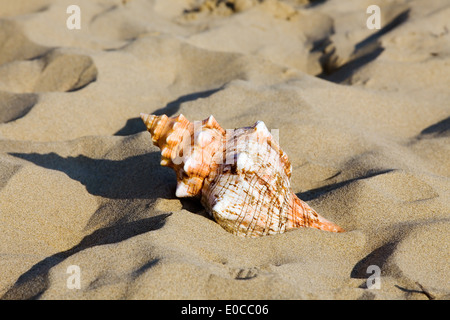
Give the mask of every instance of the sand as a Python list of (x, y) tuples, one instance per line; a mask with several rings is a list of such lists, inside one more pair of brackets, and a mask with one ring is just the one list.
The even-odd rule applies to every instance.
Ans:
[[(267, 0), (195, 0), (79, 0), (0, 1), (0, 296), (4, 299), (450, 299), (450, 3), (446, 0), (295, 1)], [(139, 112), (173, 115), (183, 114), (192, 121), (213, 115), (224, 128), (246, 127), (261, 119), (269, 129), (279, 129), (279, 143), (290, 159), (293, 169), (291, 185), (295, 193), (323, 216), (348, 230), (339, 234), (304, 228), (277, 235), (248, 239), (229, 234), (210, 218), (197, 200), (175, 198), (175, 173), (159, 165), (160, 156), (139, 118)], [(373, 3), (381, 7), (381, 30), (368, 30), (366, 8)], [(67, 29), (66, 22), (70, 15), (65, 10), (75, 2), (81, 8), (81, 29)]]

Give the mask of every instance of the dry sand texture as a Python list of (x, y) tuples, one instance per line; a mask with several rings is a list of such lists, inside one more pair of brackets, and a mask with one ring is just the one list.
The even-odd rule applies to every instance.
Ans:
[[(450, 4), (448, 0), (348, 0), (344, 1), (270, 0), (127, 0), (1, 0), (0, 7), (0, 296), (6, 299), (125, 299), (448, 299), (450, 295)], [(207, 217), (199, 202), (175, 198), (175, 174), (159, 165), (160, 156), (139, 118), (139, 112), (173, 115), (183, 113), (189, 120), (201, 120), (212, 114), (225, 129), (246, 126), (263, 119), (269, 129), (279, 129), (280, 144), (293, 164), (292, 189), (322, 215), (349, 231), (338, 235), (308, 228), (256, 239), (242, 239), (228, 233)], [(381, 30), (368, 30), (366, 8), (373, 3), (381, 7)], [(66, 28), (68, 5), (77, 4), (81, 10), (81, 30)], [(72, 264), (80, 267), (80, 289), (67, 288), (68, 269)], [(371, 264), (380, 268), (379, 289), (366, 287)]]

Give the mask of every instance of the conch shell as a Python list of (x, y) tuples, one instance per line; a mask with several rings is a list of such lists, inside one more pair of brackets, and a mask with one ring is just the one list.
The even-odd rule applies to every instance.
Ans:
[(239, 236), (248, 237), (256, 237), (264, 235), (282, 233), (288, 230), (301, 227), (310, 227), (333, 232), (344, 232), (342, 228), (320, 216), (307, 204), (298, 198), (290, 188), (291, 165), (287, 156), (281, 149), (263, 122), (258, 120), (253, 126), (224, 131), (212, 116), (202, 121), (190, 122), (182, 115), (173, 117), (150, 115), (141, 113), (141, 117), (152, 137), (153, 144), (161, 148), (161, 165), (173, 168), (177, 177), (176, 197), (199, 197), (203, 206), (224, 229)]

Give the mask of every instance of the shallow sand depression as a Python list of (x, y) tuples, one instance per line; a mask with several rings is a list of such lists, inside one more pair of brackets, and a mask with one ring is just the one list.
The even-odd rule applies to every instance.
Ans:
[[(78, 0), (81, 16), (80, 29), (67, 28), (67, 8), (75, 2), (63, 0), (3, 1), (0, 5), (0, 295), (4, 299), (450, 299), (450, 5), (447, 0), (372, 0), (368, 1), (246, 0)], [(160, 166), (160, 153), (139, 117), (140, 112), (172, 116), (182, 113), (192, 122), (213, 115), (223, 128), (247, 127), (262, 119), (268, 128), (279, 130), (279, 142), (292, 164), (291, 187), (299, 198), (305, 201), (321, 215), (343, 227), (347, 232), (333, 233), (306, 228), (254, 239), (233, 236), (211, 219), (197, 200), (175, 198), (176, 176), (171, 169)], [(368, 30), (366, 7), (375, 4), (381, 8), (381, 29)], [(75, 265), (81, 282), (67, 282)]]

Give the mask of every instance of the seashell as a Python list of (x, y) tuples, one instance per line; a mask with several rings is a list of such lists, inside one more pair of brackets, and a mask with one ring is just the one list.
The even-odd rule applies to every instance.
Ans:
[(291, 229), (302, 227), (310, 227), (333, 232), (344, 232), (342, 228), (322, 217), (307, 204), (298, 198), (290, 188), (291, 165), (287, 156), (282, 150), (262, 121), (257, 121), (253, 126), (224, 131), (212, 116), (202, 121), (189, 122), (183, 115), (173, 117), (150, 115), (141, 113), (141, 117), (152, 137), (153, 144), (161, 148), (161, 165), (173, 168), (177, 177), (176, 197), (198, 197), (209, 214), (226, 230), (238, 236), (251, 237), (281, 233)]

